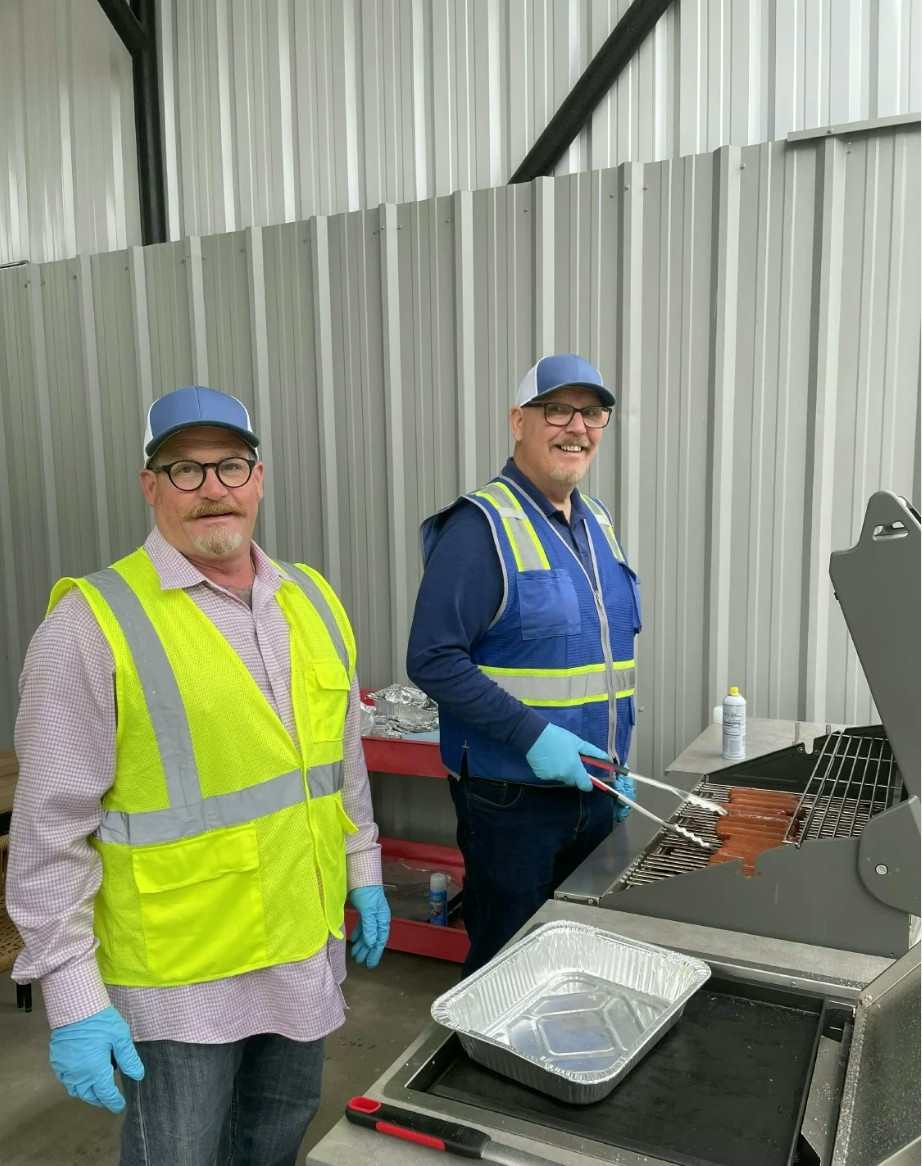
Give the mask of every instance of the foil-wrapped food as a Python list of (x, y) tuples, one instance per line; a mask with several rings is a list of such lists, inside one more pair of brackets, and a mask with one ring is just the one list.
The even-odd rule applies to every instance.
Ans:
[(438, 728), (438, 709), (436, 704), (419, 689), (411, 685), (393, 684), (370, 694), (365, 698), (373, 704), (373, 723), (369, 717), (366, 704), (363, 710), (363, 731), (368, 735), (391, 737), (400, 737), (407, 733), (431, 732)]

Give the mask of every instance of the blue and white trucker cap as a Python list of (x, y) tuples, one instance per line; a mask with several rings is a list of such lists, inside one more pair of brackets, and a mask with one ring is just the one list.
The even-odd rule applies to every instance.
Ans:
[(176, 389), (155, 401), (148, 411), (144, 443), (144, 456), (148, 460), (170, 436), (185, 429), (202, 426), (225, 428), (235, 433), (256, 451), (260, 439), (253, 433), (248, 412), (242, 402), (230, 395), (202, 386), (190, 386)]
[(558, 388), (569, 387), (585, 387), (596, 391), (603, 405), (611, 406), (615, 405), (615, 396), (604, 386), (600, 372), (586, 360), (574, 353), (543, 356), (526, 374), (518, 389), (515, 402), (516, 406), (522, 406)]

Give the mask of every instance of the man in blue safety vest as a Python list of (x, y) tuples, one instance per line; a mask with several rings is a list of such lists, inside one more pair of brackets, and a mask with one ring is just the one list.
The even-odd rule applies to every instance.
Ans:
[[(409, 640), (407, 674), (439, 704), (441, 751), (458, 820), (457, 840), (466, 864), (462, 914), (472, 943), (464, 974), (485, 965), (629, 811), (593, 788), (579, 754), (626, 760), (635, 718), (634, 639), (641, 626), (637, 579), (626, 560), (605, 506), (576, 489), (595, 455), (615, 402), (594, 365), (576, 355), (552, 355), (540, 359), (522, 381), (509, 417), (515, 449), (498, 477), (422, 523), (421, 538), (425, 566)], [(615, 787), (633, 797), (632, 780), (619, 776)]]

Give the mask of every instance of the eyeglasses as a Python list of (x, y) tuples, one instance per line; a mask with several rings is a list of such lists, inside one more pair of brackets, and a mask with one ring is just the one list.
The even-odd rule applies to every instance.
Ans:
[(606, 427), (609, 422), (612, 411), (611, 407), (599, 405), (587, 406), (580, 408), (561, 402), (543, 402), (528, 402), (524, 407), (543, 408), (546, 422), (555, 427), (563, 428), (569, 425), (575, 413), (581, 414), (584, 423), (587, 428), (599, 429)]
[(217, 462), (203, 463), (192, 460), (180, 460), (161, 466), (150, 466), (154, 473), (166, 473), (173, 485), (180, 490), (190, 493), (200, 488), (205, 480), (208, 468), (213, 468), (220, 483), (230, 489), (240, 488), (249, 481), (257, 460), (243, 457), (226, 457)]

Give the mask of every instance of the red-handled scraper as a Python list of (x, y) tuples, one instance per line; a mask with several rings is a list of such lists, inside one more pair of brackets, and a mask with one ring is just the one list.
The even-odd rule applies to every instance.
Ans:
[(362, 1096), (351, 1098), (345, 1109), (347, 1120), (387, 1135), (468, 1159), (479, 1159), (511, 1166), (553, 1166), (550, 1160), (495, 1142), (489, 1135), (478, 1129), (384, 1103)]

